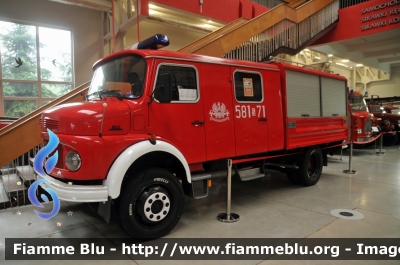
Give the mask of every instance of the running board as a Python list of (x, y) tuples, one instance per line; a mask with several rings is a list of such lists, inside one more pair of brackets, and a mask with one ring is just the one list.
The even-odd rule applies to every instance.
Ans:
[[(191, 178), (192, 180), (192, 192), (193, 198), (198, 199), (204, 198), (208, 196), (209, 192), (209, 189), (208, 180), (217, 178), (226, 177), (227, 177), (227, 170), (224, 170), (220, 171), (203, 173), (193, 174)], [(199, 194), (195, 192), (195, 182), (199, 182), (202, 181), (202, 184), (203, 192)]]
[(265, 177), (265, 174), (260, 172), (260, 168), (250, 168), (252, 169), (242, 170), (244, 171), (239, 171), (239, 175), (242, 181), (247, 181), (260, 178)]
[[(209, 185), (208, 181), (212, 179), (227, 177), (227, 170), (221, 170), (223, 171), (208, 172), (204, 172), (196, 174), (193, 174), (191, 178), (192, 182), (192, 192), (193, 198), (198, 199), (204, 198), (208, 196), (209, 192)], [(246, 181), (255, 179), (265, 177), (265, 173), (261, 173), (260, 168), (250, 168), (252, 169), (247, 169), (239, 171), (238, 173), (242, 181)], [(198, 184), (195, 188), (195, 183), (200, 183), (198, 182), (202, 182), (202, 188)], [(201, 188), (203, 192), (198, 192)]]

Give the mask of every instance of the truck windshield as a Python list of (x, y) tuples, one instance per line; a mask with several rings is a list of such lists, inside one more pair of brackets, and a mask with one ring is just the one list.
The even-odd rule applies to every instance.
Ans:
[(143, 57), (135, 55), (130, 55), (128, 56), (116, 58), (101, 65), (96, 68), (92, 79), (87, 98), (89, 100), (97, 98), (110, 97), (116, 97), (119, 99), (134, 99), (139, 98), (143, 95), (144, 83), (146, 72), (146, 62)]
[(362, 96), (349, 96), (349, 102), (353, 112), (366, 111), (368, 112), (368, 109), (365, 100)]

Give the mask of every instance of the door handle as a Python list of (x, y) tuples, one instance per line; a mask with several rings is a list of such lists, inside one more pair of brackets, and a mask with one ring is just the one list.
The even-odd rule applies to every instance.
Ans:
[(196, 120), (192, 122), (192, 125), (197, 126), (204, 125), (204, 121), (202, 121)]
[(260, 122), (267, 122), (267, 118), (266, 117), (262, 117), (257, 120)]

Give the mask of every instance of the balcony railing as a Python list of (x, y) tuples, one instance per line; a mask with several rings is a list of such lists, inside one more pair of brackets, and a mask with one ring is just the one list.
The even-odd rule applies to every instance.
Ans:
[(223, 56), (225, 58), (252, 61), (266, 61), (270, 56), (274, 56), (280, 53), (296, 54), (300, 50), (304, 48), (316, 39), (323, 32), (330, 29), (338, 20), (339, 0), (336, 0), (304, 20), (298, 23), (293, 22), (287, 19), (283, 20), (247, 41)]

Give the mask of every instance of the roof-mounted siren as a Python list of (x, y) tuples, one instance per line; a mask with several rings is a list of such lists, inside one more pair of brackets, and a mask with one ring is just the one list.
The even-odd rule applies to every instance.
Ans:
[(156, 50), (160, 49), (169, 45), (169, 41), (168, 37), (162, 34), (157, 34), (145, 40), (144, 40), (137, 43), (126, 49), (151, 49)]

